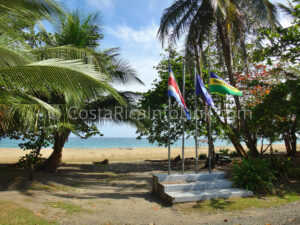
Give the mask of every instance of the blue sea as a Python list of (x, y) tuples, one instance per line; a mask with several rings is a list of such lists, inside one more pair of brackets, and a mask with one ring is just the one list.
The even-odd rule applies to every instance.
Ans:
[[(85, 140), (78, 137), (70, 137), (68, 141), (65, 145), (65, 148), (131, 148), (154, 147), (158, 147), (158, 145), (153, 145), (149, 143), (146, 139), (137, 140), (136, 138), (121, 138), (99, 137), (93, 137)], [(20, 140), (0, 139), (0, 148), (19, 148), (18, 144), (22, 142)], [(194, 139), (185, 139), (185, 147), (193, 147), (195, 144)], [(215, 146), (219, 146), (232, 145), (226, 141), (218, 140), (214, 142)], [(174, 147), (181, 147), (181, 139), (172, 145)], [(207, 146), (207, 143), (200, 143), (200, 146)]]

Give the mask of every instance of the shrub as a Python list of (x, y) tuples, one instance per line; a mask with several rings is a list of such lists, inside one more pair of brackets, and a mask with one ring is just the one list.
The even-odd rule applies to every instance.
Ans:
[(257, 192), (272, 192), (274, 189), (273, 181), (276, 179), (273, 172), (270, 168), (270, 162), (264, 160), (259, 158), (247, 158), (249, 159), (244, 159), (240, 162), (235, 161), (233, 164), (232, 178), (235, 186), (245, 188), (252, 191)]
[(274, 174), (278, 180), (282, 180), (283, 179), (287, 180), (291, 178), (297, 178), (297, 168), (295, 168), (290, 157), (288, 158), (284, 158), (272, 157), (270, 161), (270, 169), (274, 171)]
[(200, 154), (198, 158), (200, 160), (205, 160), (207, 158), (205, 153), (201, 154)]
[(240, 156), (236, 151), (232, 151), (229, 149), (220, 149), (219, 151), (222, 155), (227, 156), (234, 158), (235, 157), (239, 157)]
[(230, 156), (230, 150), (228, 149), (220, 149), (219, 151), (222, 155), (226, 156)]

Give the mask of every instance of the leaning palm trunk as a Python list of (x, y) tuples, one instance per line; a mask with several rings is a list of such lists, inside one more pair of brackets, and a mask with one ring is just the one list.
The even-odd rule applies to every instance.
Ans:
[(60, 163), (61, 163), (63, 148), (68, 139), (70, 132), (71, 131), (60, 131), (62, 132), (57, 132), (54, 136), (54, 142), (53, 151), (49, 158), (46, 161), (40, 168), (40, 170), (47, 172), (51, 172), (51, 173), (56, 171)]
[[(225, 63), (228, 75), (230, 82), (233, 86), (236, 86), (236, 83), (234, 79), (233, 72), (233, 65), (232, 48), (230, 40), (230, 35), (226, 25), (226, 23), (223, 23), (219, 20), (217, 20), (217, 26), (220, 36), (224, 59), (225, 59)], [(238, 97), (239, 96), (234, 96), (235, 103), (237, 108), (237, 127), (239, 131), (240, 129), (240, 125), (244, 126), (243, 127), (244, 134), (246, 138), (246, 144), (249, 149), (250, 150), (253, 157), (255, 157), (259, 156), (259, 153), (257, 149), (257, 144), (253, 137), (251, 135), (247, 128), (247, 123), (243, 117), (239, 118), (239, 113), (242, 109), (240, 101)], [(240, 144), (238, 148), (242, 147), (241, 146)], [(237, 144), (235, 140), (234, 142)]]

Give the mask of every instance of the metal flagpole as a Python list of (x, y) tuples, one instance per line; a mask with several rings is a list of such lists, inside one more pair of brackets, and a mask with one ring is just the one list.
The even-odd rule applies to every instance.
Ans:
[[(184, 162), (185, 158), (184, 154), (185, 140), (185, 122), (183, 117), (184, 111), (182, 108), (182, 130), (183, 128), (182, 133), (182, 174), (184, 174)], [(185, 99), (185, 61), (183, 58), (183, 92), (182, 90), (183, 99)]]
[[(209, 162), (208, 161), (209, 166), (209, 173), (213, 172), (212, 171), (211, 165), (212, 155), (212, 138), (211, 134), (212, 136), (211, 129), (211, 105), (209, 105), (208, 108), (208, 113), (207, 117), (208, 121), (208, 136), (209, 157), (208, 156)], [(208, 91), (210, 94), (209, 90), (210, 92), (210, 73), (209, 76), (209, 84), (208, 82), (209, 86)], [(210, 72), (210, 67), (209, 69), (209, 74)]]
[(170, 126), (171, 110), (171, 98), (169, 95), (168, 100), (168, 106), (169, 104), (168, 111), (169, 111), (168, 114), (168, 175), (170, 175), (171, 167), (170, 155), (171, 155), (170, 141), (170, 137), (171, 131)]
[(211, 106), (208, 106), (208, 121), (209, 119), (208, 124), (208, 133), (209, 149), (209, 172), (210, 174), (212, 170), (211, 166), (212, 154), (212, 144), (211, 129)]
[(196, 153), (195, 158), (196, 162), (195, 167), (196, 167), (195, 169), (196, 175), (198, 172), (198, 137), (197, 132), (198, 128), (197, 123), (197, 97), (196, 88), (197, 78), (196, 65), (194, 68), (194, 81), (195, 91), (194, 95), (195, 107), (194, 106), (195, 110), (195, 116), (194, 114), (195, 118), (195, 147)]

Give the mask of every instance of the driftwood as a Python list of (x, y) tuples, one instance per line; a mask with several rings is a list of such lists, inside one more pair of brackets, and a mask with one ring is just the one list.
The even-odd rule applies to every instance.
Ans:
[(94, 165), (108, 165), (109, 164), (109, 160), (107, 159), (104, 160), (100, 162), (93, 162)]

